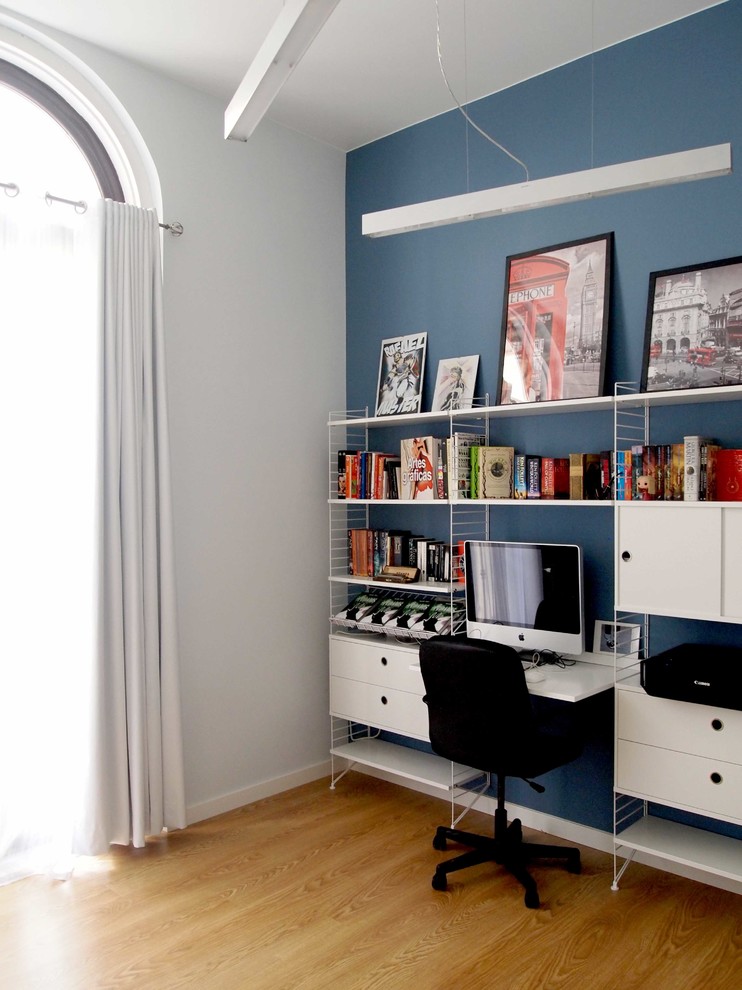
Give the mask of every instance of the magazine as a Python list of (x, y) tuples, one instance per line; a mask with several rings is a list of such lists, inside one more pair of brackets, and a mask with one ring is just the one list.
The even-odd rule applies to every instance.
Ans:
[(443, 359), (439, 361), (437, 376), (431, 411), (446, 411), (471, 408), (475, 390), (475, 385), (479, 359), (479, 354), (464, 357)]
[(405, 413), (412, 414), (421, 412), (422, 389), (427, 339), (427, 331), (413, 335), (382, 340), (381, 349), (377, 395), (376, 416), (385, 416)]

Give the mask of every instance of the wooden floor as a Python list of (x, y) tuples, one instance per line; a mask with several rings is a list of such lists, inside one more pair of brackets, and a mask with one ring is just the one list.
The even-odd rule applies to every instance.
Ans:
[[(587, 990), (649, 988), (653, 990), (742, 989), (742, 897), (638, 865), (629, 867), (619, 892), (611, 892), (612, 858), (584, 848), (582, 875), (572, 875), (556, 865), (535, 867), (542, 903), (540, 910), (525, 909), (520, 885), (497, 868), (486, 864), (453, 877), (445, 894), (432, 891), (430, 881), (436, 863), (446, 854), (432, 850), (434, 826), (446, 823), (447, 806), (440, 801), (352, 772), (332, 792), (323, 780), (174, 833), (140, 851), (118, 850), (65, 883), (35, 877), (0, 889), (0, 987), (4, 990), (62, 990), (104, 988), (231, 990), (493, 990)], [(475, 813), (465, 823), (489, 831), (491, 819)]]

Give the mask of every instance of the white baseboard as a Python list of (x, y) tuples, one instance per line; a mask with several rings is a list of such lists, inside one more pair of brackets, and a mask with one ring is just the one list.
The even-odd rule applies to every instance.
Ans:
[(324, 777), (329, 777), (331, 773), (331, 762), (329, 760), (283, 776), (264, 781), (201, 803), (189, 806), (186, 810), (187, 825), (190, 825), (242, 807), (248, 804)]

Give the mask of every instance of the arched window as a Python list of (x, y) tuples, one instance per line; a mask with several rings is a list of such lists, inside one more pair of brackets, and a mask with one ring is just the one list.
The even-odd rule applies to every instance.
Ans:
[[(4, 168), (30, 182), (33, 187), (58, 183), (57, 188), (44, 190), (56, 195), (79, 199), (92, 196), (95, 192), (100, 197), (124, 202), (125, 198), (117, 172), (101, 140), (87, 121), (52, 87), (18, 66), (0, 59), (0, 115), (4, 137)], [(19, 184), (19, 180), (7, 175), (0, 176), (0, 182)], [(77, 188), (66, 188), (67, 183), (77, 184)]]

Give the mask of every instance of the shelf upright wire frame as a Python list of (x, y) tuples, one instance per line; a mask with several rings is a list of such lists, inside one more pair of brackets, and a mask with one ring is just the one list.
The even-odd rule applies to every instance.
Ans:
[[(616, 498), (614, 502), (614, 599), (617, 603), (614, 607), (614, 704), (618, 705), (618, 682), (634, 674), (641, 657), (649, 654), (649, 615), (642, 613), (630, 613), (617, 607), (619, 580), (619, 512), (620, 500)], [(650, 441), (650, 405), (641, 396), (637, 382), (615, 382), (613, 414), (614, 422), (614, 453), (639, 445), (646, 446)], [(614, 789), (613, 804), (613, 847), (614, 875), (611, 889), (617, 891), (622, 876), (633, 860), (636, 850), (632, 848), (621, 854), (620, 832), (647, 815), (648, 808), (645, 800), (621, 793)], [(622, 624), (641, 625), (641, 635), (632, 652), (633, 664), (627, 664), (618, 631)], [(632, 395), (637, 397), (636, 403), (628, 401)], [(616, 778), (615, 757), (614, 753), (614, 781)], [(614, 714), (614, 725), (618, 715), (617, 710)]]

